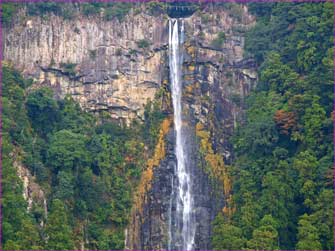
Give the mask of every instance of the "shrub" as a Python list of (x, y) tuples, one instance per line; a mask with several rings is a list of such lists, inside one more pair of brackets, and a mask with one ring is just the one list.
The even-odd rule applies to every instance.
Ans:
[(17, 9), (17, 5), (12, 3), (3, 3), (2, 6), (2, 18), (1, 22), (5, 25), (8, 25), (11, 21), (14, 14), (16, 13)]
[(121, 56), (122, 54), (122, 50), (123, 49), (120, 48), (116, 49), (115, 55), (117, 56)]
[(150, 46), (150, 42), (148, 40), (142, 39), (137, 41), (136, 42), (137, 46), (141, 49), (145, 49), (149, 47)]
[(219, 49), (221, 49), (224, 42), (226, 38), (225, 34), (224, 32), (220, 32), (216, 35), (218, 36), (213, 40), (211, 44), (214, 48)]
[(110, 20), (114, 19), (112, 18), (116, 18), (120, 21), (122, 21), (125, 16), (127, 15), (130, 10), (132, 6), (131, 3), (124, 3), (121, 2), (117, 3), (113, 3), (109, 4), (104, 13), (104, 18), (109, 21)]
[(60, 63), (60, 67), (63, 68), (64, 71), (71, 75), (75, 75), (75, 68), (77, 64), (73, 63)]
[(89, 55), (91, 59), (95, 59), (97, 55), (97, 50), (89, 50)]

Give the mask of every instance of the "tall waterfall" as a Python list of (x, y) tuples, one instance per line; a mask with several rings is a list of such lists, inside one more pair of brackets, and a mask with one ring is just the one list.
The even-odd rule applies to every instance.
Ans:
[[(182, 50), (184, 27), (184, 23), (182, 19), (169, 19), (169, 58), (170, 74), (172, 98), (174, 111), (174, 123), (176, 139), (175, 152), (177, 163), (175, 171), (176, 173), (176, 179), (172, 184), (172, 189), (171, 200), (174, 200), (176, 205), (176, 209), (173, 214), (170, 209), (169, 230), (169, 249), (173, 249), (190, 250), (194, 249), (195, 226), (195, 222), (193, 210), (193, 203), (192, 188), (190, 170), (188, 163), (187, 149), (185, 143), (185, 134), (183, 130), (182, 97), (182, 64), (183, 60), (182, 55)], [(172, 208), (172, 203), (169, 204)]]

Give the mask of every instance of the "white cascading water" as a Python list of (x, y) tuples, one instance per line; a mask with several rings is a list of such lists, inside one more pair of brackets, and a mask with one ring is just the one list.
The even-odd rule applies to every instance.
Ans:
[[(187, 166), (187, 152), (185, 142), (185, 137), (183, 133), (182, 106), (181, 100), (182, 96), (182, 81), (181, 77), (182, 61), (183, 61), (182, 56), (181, 46), (183, 42), (184, 23), (183, 20), (173, 19), (169, 19), (169, 60), (172, 98), (174, 111), (174, 122), (176, 137), (175, 153), (177, 161), (176, 172), (177, 182), (173, 182), (173, 191), (171, 195), (175, 197), (176, 202), (175, 229), (170, 226), (169, 241), (169, 249), (171, 249), (171, 245), (183, 250), (190, 250), (194, 249), (195, 225), (193, 210), (192, 211), (193, 205), (191, 185), (191, 177), (189, 169)], [(180, 236), (173, 238), (174, 232), (178, 232)], [(170, 217), (174, 217), (171, 214)], [(176, 244), (178, 242), (181, 244)]]

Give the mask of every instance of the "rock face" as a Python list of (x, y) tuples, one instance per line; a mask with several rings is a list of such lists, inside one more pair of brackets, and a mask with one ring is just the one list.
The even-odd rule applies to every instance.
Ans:
[[(213, 156), (222, 156), (226, 165), (232, 162), (233, 154), (229, 139), (238, 122), (243, 121), (243, 114), (244, 98), (256, 84), (257, 76), (253, 60), (244, 58), (243, 53), (245, 32), (253, 25), (255, 20), (248, 12), (245, 6), (238, 5), (239, 16), (233, 18), (231, 10), (206, 10), (202, 13), (196, 13), (185, 19), (185, 36), (183, 74), (183, 106), (185, 122), (184, 128), (187, 133), (186, 142), (188, 146), (188, 155), (193, 167), (192, 176), (194, 196), (194, 210), (197, 223), (195, 241), (195, 249), (206, 250), (211, 249), (211, 223), (219, 211), (227, 212), (229, 194), (224, 195), (229, 189), (229, 184), (222, 185), (205, 170), (209, 164), (201, 153), (199, 138), (195, 134), (197, 124), (202, 124), (209, 136), (209, 143)], [(166, 158), (155, 168), (151, 188), (145, 196), (145, 203), (141, 211), (134, 211), (131, 219), (131, 223), (127, 231), (126, 248), (131, 249), (168, 249), (169, 229), (171, 210), (176, 210), (175, 202), (171, 202), (172, 186), (172, 181), (176, 179), (175, 167), (177, 162), (174, 151), (175, 137), (172, 127), (170, 133), (166, 135)], [(215, 42), (220, 32), (224, 32), (225, 38), (221, 44)]]
[[(121, 22), (115, 20), (107, 22), (97, 18), (82, 17), (69, 21), (52, 15), (47, 21), (37, 17), (17, 20), (13, 27), (4, 29), (3, 59), (10, 61), (18, 68), (22, 69), (25, 75), (33, 78), (37, 81), (36, 86), (51, 86), (60, 98), (69, 93), (85, 109), (93, 112), (108, 111), (113, 118), (129, 123), (133, 118), (143, 118), (144, 106), (148, 100), (152, 100), (163, 84), (169, 83), (168, 45), (168, 18), (166, 14), (155, 17), (141, 13), (136, 15), (132, 12)], [(192, 176), (194, 187), (195, 212), (197, 221), (196, 238), (196, 249), (210, 249), (211, 223), (216, 214), (226, 206), (229, 200), (226, 186), (217, 186), (218, 181), (211, 177), (206, 169), (208, 162), (201, 152), (201, 145), (196, 133), (196, 125), (201, 124), (208, 135), (208, 144), (212, 155), (216, 154), (222, 157), (226, 165), (230, 164), (233, 156), (229, 139), (238, 122), (243, 120), (244, 98), (256, 84), (257, 77), (253, 60), (244, 57), (243, 50), (246, 31), (255, 23), (255, 19), (248, 13), (246, 6), (235, 4), (231, 7), (208, 6), (185, 19), (185, 33), (183, 73), (183, 106), (189, 153), (193, 168)], [(140, 208), (133, 208), (126, 234), (125, 245), (127, 249), (168, 249), (168, 240), (169, 216), (175, 208), (174, 202), (170, 200), (172, 191), (172, 181), (175, 177), (176, 156), (174, 152), (175, 138), (173, 124), (164, 137), (165, 156), (152, 170), (149, 189), (142, 194)], [(149, 41), (149, 47), (143, 46), (143, 41)], [(165, 104), (169, 109), (172, 114), (171, 104)]]
[[(34, 78), (38, 84), (52, 87), (60, 97), (69, 94), (80, 103), (83, 108), (90, 111), (109, 111), (113, 118), (129, 121), (136, 117), (141, 118), (144, 111), (143, 107), (148, 99), (152, 100), (161, 84), (161, 72), (164, 66), (167, 43), (166, 17), (155, 17), (142, 14), (129, 14), (122, 23), (116, 19), (112, 21), (104, 21), (99, 18), (78, 17), (72, 20), (65, 20), (60, 17), (52, 15), (46, 20), (40, 17), (28, 17), (22, 20), (16, 20), (14, 26), (4, 30), (3, 54), (5, 60), (11, 61), (18, 68), (23, 70), (25, 76)], [(140, 44), (144, 41), (149, 42), (148, 46)]]
[(23, 197), (27, 202), (27, 211), (32, 211), (32, 209), (40, 208), (43, 211), (38, 219), (39, 224), (43, 227), (46, 219), (47, 219), (47, 197), (45, 193), (37, 182), (35, 178), (31, 173), (28, 168), (21, 163), (18, 151), (14, 151), (10, 154), (13, 159), (13, 167), (16, 169), (18, 177), (22, 180), (23, 186)]

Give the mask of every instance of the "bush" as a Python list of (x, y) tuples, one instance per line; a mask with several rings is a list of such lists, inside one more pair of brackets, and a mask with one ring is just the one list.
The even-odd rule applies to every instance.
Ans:
[(122, 54), (122, 49), (120, 48), (118, 48), (115, 53), (116, 56), (121, 56)]
[(216, 35), (218, 36), (213, 40), (211, 44), (214, 48), (219, 49), (221, 49), (223, 44), (225, 41), (226, 37), (224, 32), (220, 32)]
[(71, 75), (75, 75), (75, 68), (77, 64), (73, 63), (60, 63), (60, 67), (64, 69), (63, 70), (67, 73)]
[(148, 40), (142, 39), (137, 41), (136, 42), (137, 46), (141, 49), (145, 49), (149, 47), (150, 46), (150, 42)]
[(11, 21), (14, 14), (16, 13), (17, 9), (17, 5), (12, 3), (3, 3), (2, 6), (2, 18), (1, 22), (5, 25), (8, 25)]
[(121, 3), (113, 3), (109, 4), (104, 13), (104, 18), (109, 21), (110, 20), (114, 19), (112, 18), (116, 18), (120, 21), (122, 21), (125, 16), (127, 15), (130, 10), (132, 6), (131, 3), (123, 3), (119, 2)]
[(153, 16), (157, 16), (165, 12), (166, 10), (165, 4), (162, 2), (149, 2), (147, 7), (149, 14)]
[(103, 7), (102, 3), (86, 3), (82, 4), (82, 9), (81, 9), (83, 14), (86, 16), (95, 15), (100, 13), (101, 12), (101, 8)]
[(28, 15), (36, 16), (41, 15), (50, 14), (48, 13), (53, 13), (56, 15), (60, 15), (62, 11), (61, 6), (59, 3), (49, 2), (41, 2), (37, 3), (31, 3), (27, 5), (27, 9)]
[(95, 59), (97, 55), (97, 50), (89, 50), (89, 55), (91, 59)]

